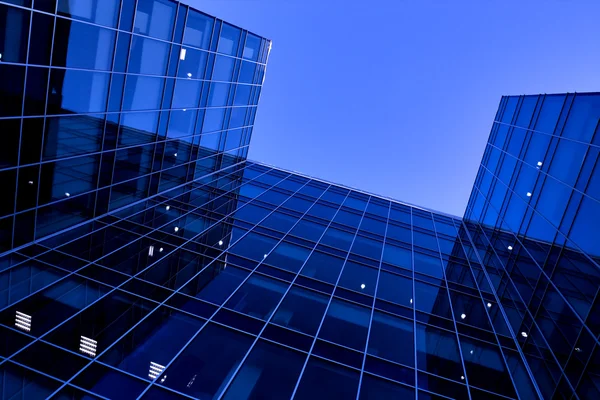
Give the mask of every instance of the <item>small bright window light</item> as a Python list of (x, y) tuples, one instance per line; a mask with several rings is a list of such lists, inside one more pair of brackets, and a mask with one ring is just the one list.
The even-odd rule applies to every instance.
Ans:
[(218, 245), (221, 246), (223, 245), (223, 241), (221, 240), (219, 240)]
[(153, 256), (154, 252), (154, 246), (152, 245), (150, 246), (149, 247), (148, 255), (151, 257)]
[(2, 58), (2, 54), (0, 52), (0, 61)]
[(180, 60), (185, 60), (187, 50), (184, 48), (183, 47), (180, 51)]
[(177, 232), (179, 231), (179, 227), (174, 227), (174, 231)]
[(530, 192), (528, 192), (526, 193), (527, 197), (531, 197), (532, 195), (532, 193)]
[(365, 289), (366, 285), (363, 283), (362, 285), (361, 283), (361, 287), (360, 285), (361, 289)]
[(96, 357), (97, 341), (86, 337), (81, 335), (79, 351), (83, 353), (88, 355), (92, 357)]
[(513, 250), (513, 247), (512, 246), (508, 246), (508, 250)]
[(464, 314), (461, 314), (460, 318), (461, 316), (461, 319), (465, 319), (466, 318), (466, 314), (462, 313)]
[(168, 205), (165, 207), (167, 211), (170, 210), (170, 206)]
[(527, 333), (523, 331), (524, 332), (521, 332), (522, 337), (527, 338), (528, 336), (528, 334)]
[(465, 379), (464, 376), (461, 376), (461, 380), (464, 380)]
[(174, 152), (174, 157), (177, 157), (178, 155), (177, 151), (175, 154)]
[(164, 249), (161, 247), (159, 250), (159, 252), (163, 252)]
[(29, 186), (30, 185), (33, 185), (33, 181), (29, 180), (31, 181), (28, 181)]
[(185, 108), (182, 110), (185, 112), (188, 110)]
[(191, 73), (187, 73), (188, 78), (191, 78), (192, 76), (192, 74)]
[(491, 308), (492, 304), (488, 302), (487, 305), (488, 308)]
[(267, 256), (267, 254), (265, 254), (264, 253), (263, 258), (266, 258)]
[(18, 311), (16, 311), (15, 321), (15, 325), (16, 327), (28, 332), (31, 330), (32, 317), (28, 315)]
[(577, 352), (581, 352), (581, 349), (578, 347), (576, 347), (575, 350)]
[(470, 350), (470, 354), (473, 354), (475, 352), (472, 350)]
[(150, 365), (148, 377), (151, 379), (155, 379), (164, 371), (165, 367), (165, 366), (162, 365), (154, 362), (150, 362)]
[(70, 193), (69, 192), (65, 192), (65, 196), (68, 197), (70, 196)]
[(413, 299), (411, 297), (410, 302), (411, 305), (413, 303)]
[(538, 161), (537, 164), (538, 167), (540, 167), (544, 164), (540, 161)]

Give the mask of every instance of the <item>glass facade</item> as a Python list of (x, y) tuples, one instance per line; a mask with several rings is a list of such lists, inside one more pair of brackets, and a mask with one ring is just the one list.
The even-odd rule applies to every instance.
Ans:
[(514, 335), (544, 398), (592, 399), (600, 398), (600, 297), (600, 164), (598, 160), (600, 149), (600, 93), (504, 97), (500, 104), (464, 220), (475, 245), (480, 261), (490, 277)]
[(245, 160), (265, 70), (270, 41), (173, 1), (156, 0), (15, 0), (0, 2), (0, 130), (3, 140), (0, 150), (0, 179), (7, 194), (0, 203), (0, 252), (9, 250), (144, 199)]
[(600, 175), (598, 171), (600, 94), (526, 96), (502, 98), (465, 217), (450, 216), (246, 159), (271, 41), (182, 5), (168, 0), (0, 0), (0, 131), (5, 139), (0, 149), (0, 177), (8, 193), (0, 208), (0, 392), (2, 399), (78, 398), (319, 399), (591, 399), (600, 397), (599, 300)]

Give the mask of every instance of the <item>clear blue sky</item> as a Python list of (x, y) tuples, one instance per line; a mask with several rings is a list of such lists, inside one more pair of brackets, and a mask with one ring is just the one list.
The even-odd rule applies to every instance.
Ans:
[(274, 40), (248, 158), (455, 215), (463, 214), (501, 95), (596, 91), (600, 90), (600, 0), (473, 0), (469, 1), (387, 0), (187, 0), (192, 6)]

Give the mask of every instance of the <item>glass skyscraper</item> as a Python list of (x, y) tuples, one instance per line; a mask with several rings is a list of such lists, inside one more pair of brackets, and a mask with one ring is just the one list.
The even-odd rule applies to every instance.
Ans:
[(247, 153), (271, 41), (170, 0), (0, 0), (0, 176), (6, 195), (0, 204), (0, 391), (3, 399), (155, 398), (160, 399), (591, 399), (600, 398), (599, 314), (600, 178), (600, 94), (580, 94), (502, 97), (465, 217), (455, 217), (245, 159)]

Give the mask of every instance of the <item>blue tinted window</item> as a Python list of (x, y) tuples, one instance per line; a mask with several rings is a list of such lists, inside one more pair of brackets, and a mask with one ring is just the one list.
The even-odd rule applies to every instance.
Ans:
[[(200, 281), (201, 285), (196, 284), (194, 288), (189, 288), (193, 290), (190, 294), (194, 295), (199, 298), (217, 304), (222, 304), (241, 283), (248, 273), (245, 271), (232, 266), (222, 269), (215, 265), (210, 268), (205, 275), (201, 276), (202, 280)], [(192, 281), (190, 283), (194, 284), (196, 282)]]
[(275, 246), (277, 242), (275, 239), (253, 233), (249, 233), (230, 249), (231, 253), (258, 261), (263, 260), (266, 256)]
[[(414, 389), (386, 380), (372, 376), (366, 373), (363, 377), (360, 390), (360, 395), (359, 400), (397, 399), (411, 399), (415, 397)], [(420, 395), (418, 399), (423, 399)]]
[(217, 49), (218, 52), (230, 55), (236, 55), (240, 36), (240, 29), (227, 24), (223, 23), (221, 30), (219, 39), (219, 43)]
[(185, 111), (181, 110), (176, 110), (171, 112), (168, 129), (168, 137), (173, 138), (192, 135), (194, 132), (194, 128), (196, 120), (196, 111), (190, 110)]
[(377, 292), (377, 297), (392, 302), (406, 306), (411, 307), (413, 297), (412, 290), (412, 280), (401, 276), (382, 271), (381, 270)]
[(554, 131), (564, 103), (565, 97), (564, 95), (545, 95), (540, 113), (534, 130), (552, 134)]
[(353, 239), (353, 235), (347, 232), (336, 229), (329, 227), (321, 240), (321, 243), (344, 250), (349, 250), (351, 244)]
[[(264, 341), (259, 341), (255, 346), (236, 375), (223, 399), (230, 399), (234, 400), (243, 399), (290, 398), (304, 364), (305, 356), (298, 352)], [(251, 380), (252, 384), (248, 384)]]
[(369, 309), (344, 301), (333, 299), (328, 310), (320, 332), (319, 337), (332, 342), (361, 351), (365, 350), (366, 339), (370, 316)]
[(226, 106), (228, 102), (228, 99), (230, 84), (224, 83), (211, 83), (209, 93), (208, 106), (212, 107), (217, 106)]
[(246, 105), (250, 103), (250, 95), (252, 87), (253, 86), (247, 85), (236, 85), (236, 89), (234, 101), (234, 105)]
[(341, 400), (355, 400), (358, 386), (359, 373), (353, 370), (312, 357), (309, 361), (306, 367), (294, 398), (302, 400), (312, 400), (322, 398)]
[(243, 61), (242, 62), (240, 70), (240, 75), (238, 81), (242, 83), (254, 83), (254, 77), (256, 66), (257, 65), (251, 62)]
[(257, 61), (258, 61), (259, 54), (260, 50), (261, 40), (260, 38), (252, 34), (248, 33), (244, 47), (242, 58)]
[(29, 30), (29, 12), (4, 5), (0, 5), (0, 54), (2, 54), (1, 62), (12, 62), (25, 63), (26, 59), (28, 42), (27, 38)]
[(301, 274), (305, 276), (312, 277), (330, 283), (335, 283), (337, 280), (344, 261), (343, 259), (316, 251), (311, 255), (302, 269)]
[(129, 61), (129, 72), (136, 73), (154, 75), (165, 75), (168, 59), (169, 45), (166, 43), (148, 38), (133, 36), (133, 39)]
[(219, 108), (217, 109), (210, 109), (206, 110), (202, 127), (202, 132), (209, 132), (218, 131), (223, 129), (223, 123), (225, 112), (225, 108)]
[(160, 108), (164, 79), (145, 76), (128, 75), (126, 81), (123, 104), (123, 110), (155, 110)]
[(216, 55), (215, 63), (212, 75), (212, 79), (216, 81), (225, 81), (230, 82), (232, 79), (233, 71), (235, 63), (235, 59), (231, 57), (221, 56), (223, 55)]
[(56, 111), (61, 113), (80, 112), (80, 113), (101, 112), (105, 110), (107, 97), (109, 74), (74, 70), (52, 70), (50, 87), (49, 102), (55, 102), (60, 101), (61, 109)]
[(312, 335), (316, 334), (328, 302), (328, 298), (321, 294), (294, 286), (288, 293), (281, 304), (273, 317), (272, 322), (284, 326)]
[(198, 107), (199, 103), (201, 86), (201, 81), (193, 80), (177, 79), (177, 80), (173, 97), (173, 108), (191, 108)]
[(384, 247), (383, 256), (383, 262), (403, 268), (410, 270), (412, 270), (412, 253), (410, 250), (396, 246), (386, 243)]
[(368, 353), (383, 358), (407, 365), (414, 366), (414, 348), (413, 321), (398, 318), (376, 311), (373, 315), (368, 348)]
[(451, 319), (452, 318), (448, 296), (447, 289), (440, 287), (427, 284), (417, 281), (415, 281), (415, 308), (418, 310), (444, 317)]
[(119, 10), (119, 0), (58, 0), (58, 13), (61, 15), (69, 16), (75, 19), (79, 19), (96, 23), (102, 25), (116, 27), (117, 17)]
[(208, 57), (208, 53), (191, 48), (181, 48), (179, 51), (179, 65), (178, 76), (184, 78), (203, 79), (204, 77)]
[(596, 256), (598, 255), (598, 237), (600, 237), (600, 203), (587, 197), (584, 197), (581, 203), (580, 208), (573, 224), (572, 229), (569, 237), (586, 252)]
[(112, 65), (113, 51), (115, 36), (114, 31), (93, 26), (88, 24), (73, 22), (59, 18), (56, 22), (56, 30), (54, 42), (53, 59), (53, 65), (87, 69), (110, 70)]
[(165, 40), (171, 40), (177, 4), (166, 0), (139, 0), (135, 17), (134, 32), (153, 37)]
[(253, 341), (252, 337), (214, 324), (208, 324), (184, 351), (163, 373), (169, 377), (162, 384), (196, 398), (211, 398), (218, 394), (226, 380), (230, 377), (231, 372), (237, 367), (246, 353)]
[(454, 333), (441, 330), (433, 327), (417, 324), (417, 367), (428, 372), (437, 374), (446, 378), (461, 381), (460, 377), (465, 375), (461, 364), (456, 337)]
[(226, 304), (226, 307), (249, 315), (261, 319), (268, 319), (285, 292), (287, 285), (275, 280), (257, 274), (253, 274), (234, 294)]
[(443, 278), (443, 272), (441, 268), (442, 267), (440, 258), (429, 256), (420, 253), (414, 252), (414, 268), (416, 272), (418, 272), (429, 275), (439, 278)]
[(213, 27), (214, 19), (206, 15), (200, 13), (194, 10), (189, 10), (189, 13), (185, 30), (184, 35), (183, 43), (204, 49), (208, 49)]
[(555, 151), (549, 173), (553, 176), (569, 185), (574, 186), (583, 162), (587, 148), (584, 144), (579, 143), (568, 140), (561, 139)]
[(377, 278), (377, 269), (372, 268), (348, 261), (345, 265), (341, 276), (338, 285), (352, 290), (368, 294), (373, 296), (375, 289), (375, 285)]
[(569, 112), (568, 120), (562, 133), (562, 136), (586, 142), (590, 141), (597, 127), (600, 116), (600, 96), (597, 95), (577, 94), (574, 99), (572, 106)]
[(309, 249), (285, 242), (281, 242), (265, 260), (266, 263), (294, 272), (297, 272), (301, 267), (310, 253)]

